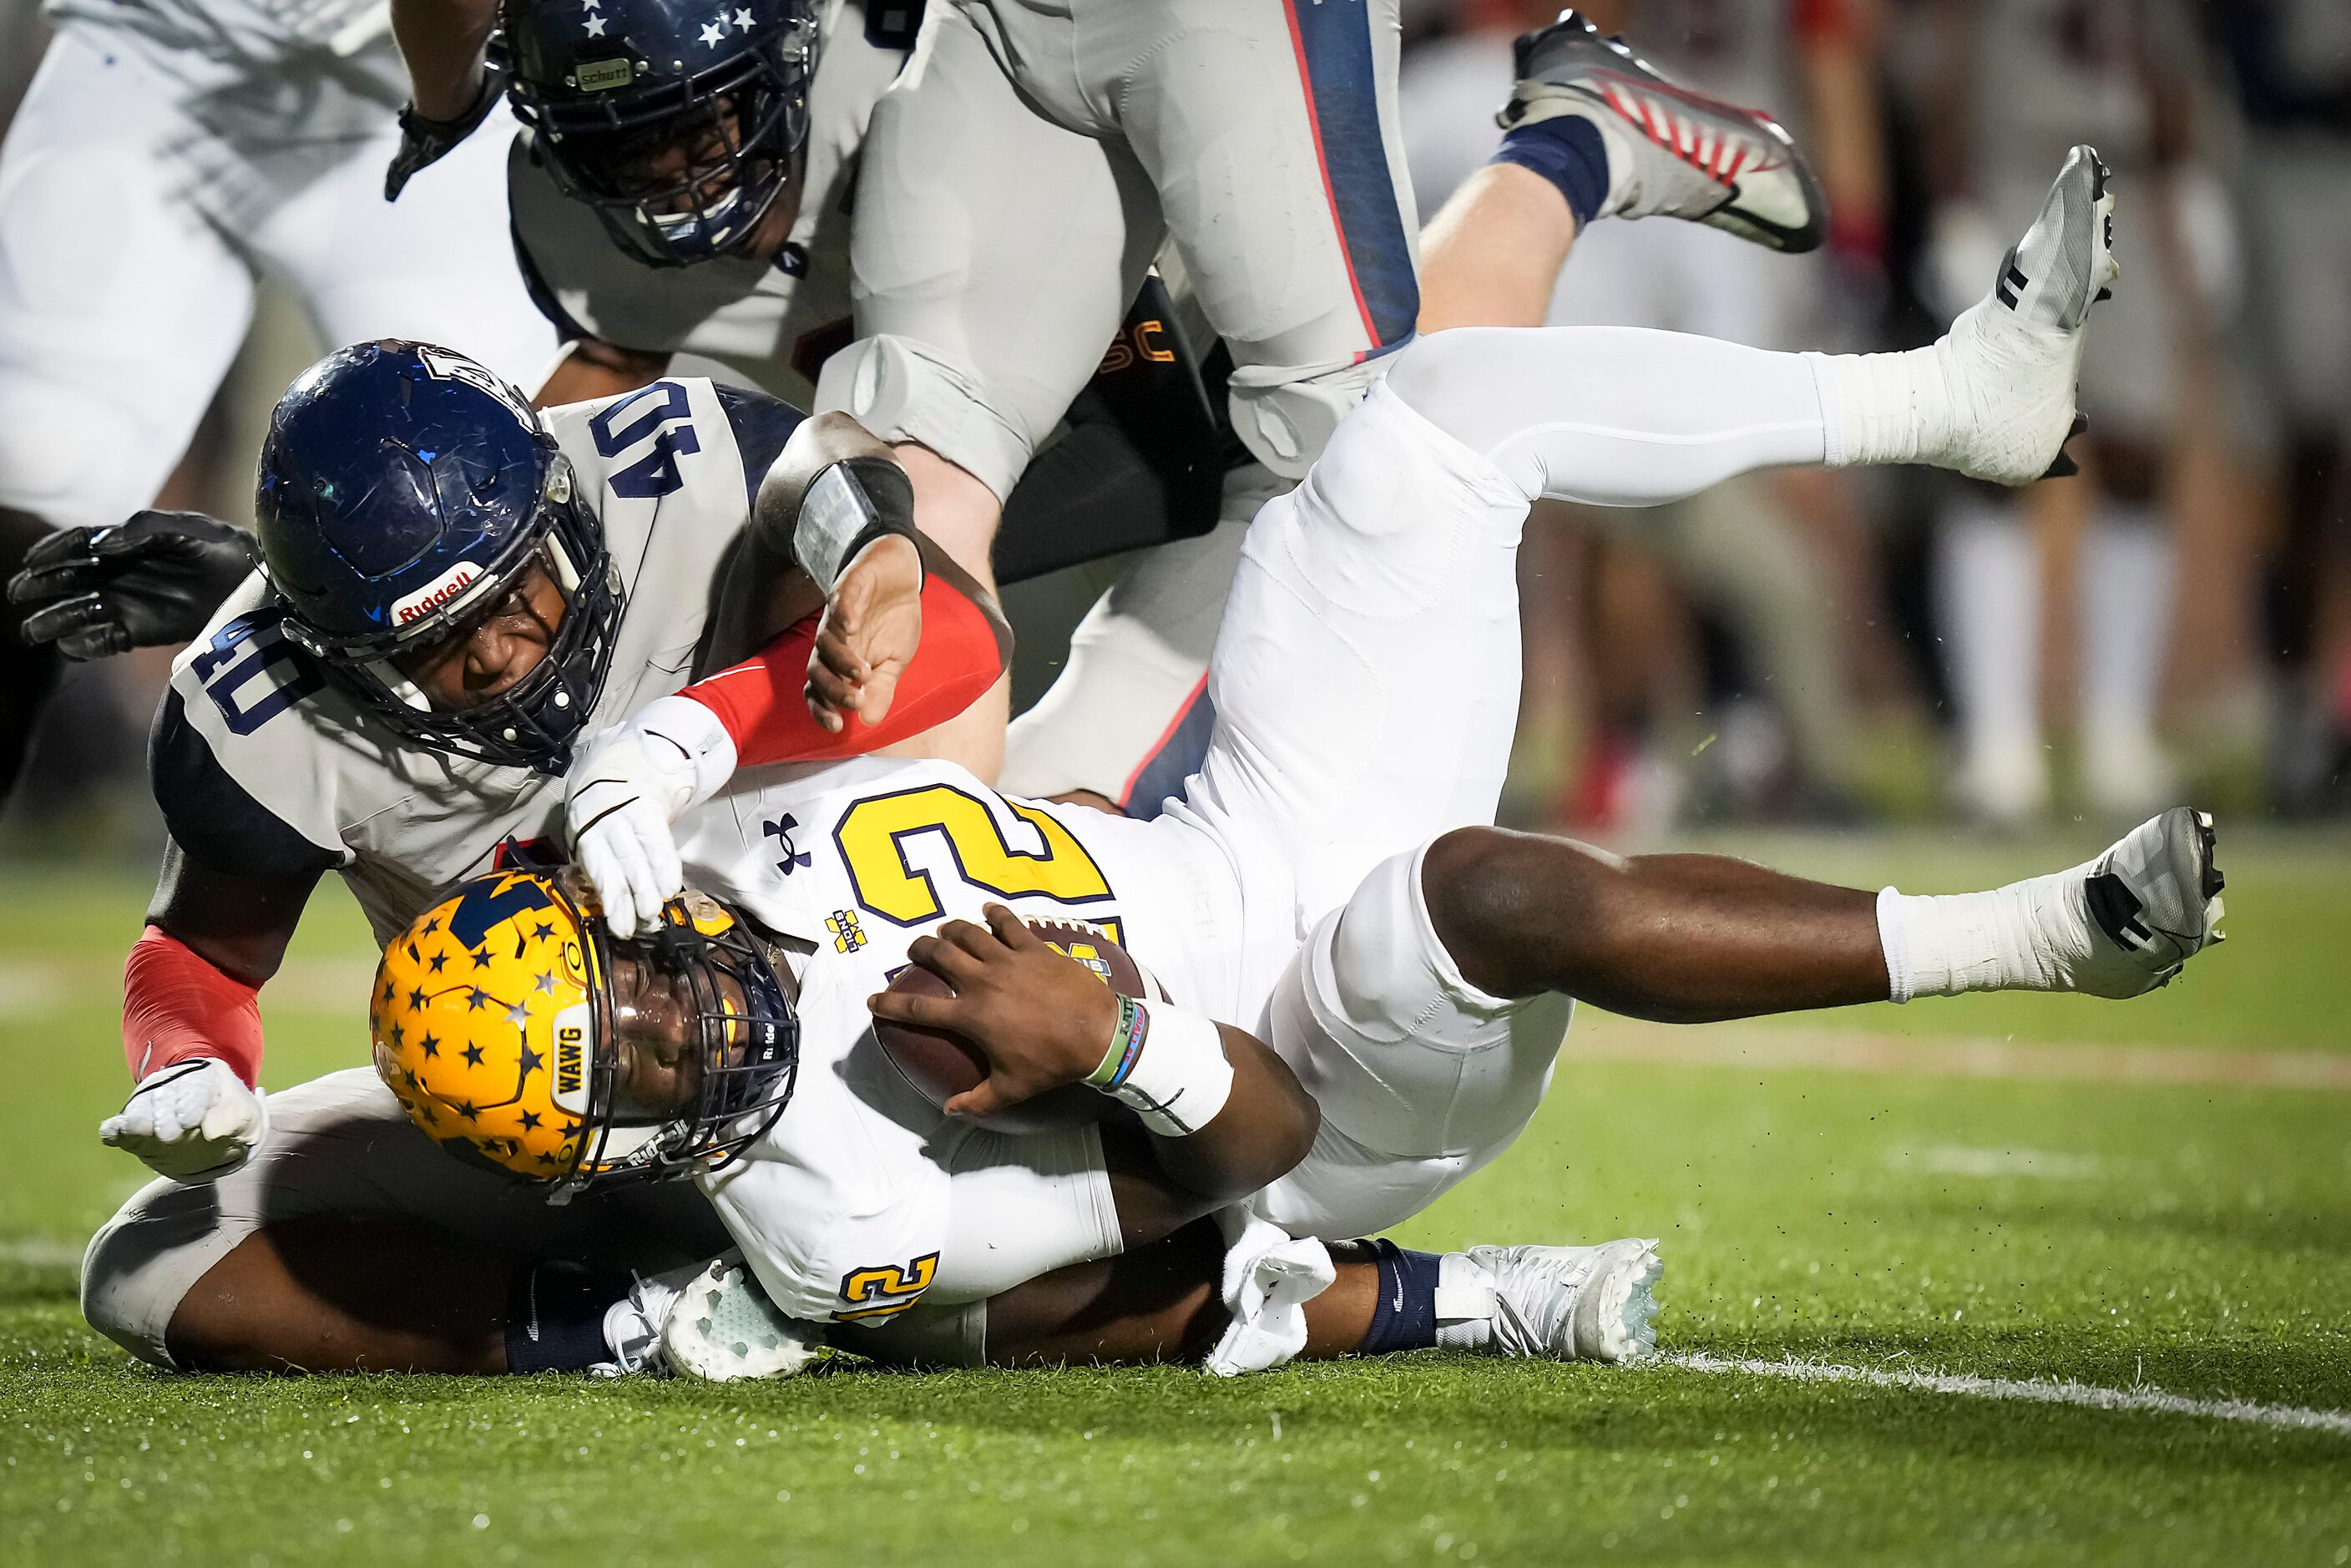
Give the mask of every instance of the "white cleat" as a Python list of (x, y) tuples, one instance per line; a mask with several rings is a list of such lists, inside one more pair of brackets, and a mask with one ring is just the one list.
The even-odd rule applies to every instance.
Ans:
[(795, 1375), (831, 1354), (820, 1328), (788, 1317), (777, 1308), (738, 1257), (724, 1257), (710, 1263), (682, 1289), (663, 1322), (660, 1338), (664, 1360), (680, 1375), (713, 1382), (785, 1378)]
[(1940, 450), (1920, 453), (1920, 459), (1994, 483), (2013, 486), (2078, 471), (2062, 447), (2080, 426), (2074, 403), (2084, 324), (2092, 305), (2107, 296), (2120, 270), (2112, 251), (2112, 202), (2107, 171), (2093, 148), (2078, 144), (2071, 152), (2033, 225), (2004, 258), (1991, 294), (1963, 313), (1932, 350), (1940, 361), (1949, 399), (1948, 433)]
[(1618, 39), (1604, 37), (1579, 13), (1565, 11), (1552, 26), (1520, 36), (1514, 47), (1516, 85), (1497, 120), (1505, 130), (1566, 114), (1582, 118), (1597, 128), (1608, 154), (1610, 190), (1599, 215), (1628, 218), (1664, 215), (1706, 224), (1777, 251), (1798, 253), (1816, 249), (1828, 233), (1827, 205), (1821, 185), (1784, 130), (1767, 115), (1706, 98), (1673, 84)]
[(1653, 1321), (1658, 1308), (1654, 1291), (1663, 1270), (1656, 1239), (1626, 1239), (1595, 1246), (1479, 1246), (1445, 1259), (1449, 1268), (1440, 1277), (1439, 1321), (1486, 1317), (1491, 1332), (1479, 1347), (1489, 1354), (1623, 1363), (1656, 1354)]
[(2070, 967), (2074, 990), (2111, 998), (2128, 998), (2167, 985), (2197, 953), (2224, 938), (2218, 926), (2224, 913), (2221, 893), (2225, 881), (2216, 863), (2216, 834), (2210, 814), (2176, 806), (2141, 825), (2082, 870), (2085, 908), (2094, 933), (2089, 958)]

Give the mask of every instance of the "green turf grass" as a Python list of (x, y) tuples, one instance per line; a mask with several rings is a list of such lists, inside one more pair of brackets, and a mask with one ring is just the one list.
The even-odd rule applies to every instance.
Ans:
[[(1182, 1368), (904, 1377), (854, 1373), (758, 1387), (389, 1378), (179, 1379), (141, 1369), (79, 1325), (65, 1259), (140, 1176), (89, 1133), (121, 1093), (113, 969), (145, 891), (115, 878), (15, 879), (0, 918), (0, 1563), (768, 1562), (1640, 1561), (1771, 1562), (2351, 1561), (2351, 1437), (1661, 1368), (1631, 1371), (1423, 1357), (1311, 1367), (1225, 1384)], [(1404, 1232), (1416, 1244), (1659, 1234), (1668, 1262), (1661, 1333), (1671, 1348), (2105, 1384), (2351, 1410), (2351, 1094), (1576, 1061), (1518, 1148)], [(2232, 942), (2168, 993), (2122, 1007), (1986, 998), (2012, 1011), (1968, 1020), (1938, 1003), (1846, 1014), (1838, 1027), (2254, 1049), (2342, 1050), (2337, 949), (2351, 929), (2351, 867), (2338, 847), (2278, 845), (2230, 859)], [(357, 1003), (338, 1000), (366, 936), (345, 902), (325, 898), (271, 1015), (271, 1083), (363, 1060)], [(2044, 853), (1777, 843), (1767, 857), (1848, 880), (1950, 888), (2057, 862)]]

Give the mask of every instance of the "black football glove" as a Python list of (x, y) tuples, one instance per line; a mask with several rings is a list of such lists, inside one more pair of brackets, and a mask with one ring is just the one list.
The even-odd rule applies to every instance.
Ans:
[(509, 73), (494, 64), (486, 68), (481, 89), (473, 106), (456, 120), (435, 120), (418, 114), (413, 103), (403, 106), (397, 116), (402, 142), (387, 171), (383, 196), (388, 203), (396, 201), (411, 177), (447, 154), (478, 128), (499, 100), (505, 89)]
[(78, 662), (102, 658), (139, 647), (183, 643), (200, 633), (224, 599), (248, 576), (259, 558), (251, 538), (239, 530), (198, 513), (144, 510), (118, 527), (66, 528), (35, 543), (6, 589), (10, 604), (34, 607), (22, 622), (22, 636), (32, 644), (54, 643), (66, 657)]

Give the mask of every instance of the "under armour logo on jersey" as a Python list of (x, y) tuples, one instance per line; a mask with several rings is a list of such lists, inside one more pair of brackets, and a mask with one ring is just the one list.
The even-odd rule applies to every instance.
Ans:
[(779, 821), (773, 821), (763, 823), (763, 836), (777, 837), (783, 858), (776, 863), (779, 874), (789, 877), (795, 870), (812, 864), (811, 853), (798, 850), (792, 835), (799, 825), (794, 815), (786, 812)]

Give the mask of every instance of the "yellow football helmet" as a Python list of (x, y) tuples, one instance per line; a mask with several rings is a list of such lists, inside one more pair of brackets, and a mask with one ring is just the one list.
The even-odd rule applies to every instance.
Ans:
[(738, 915), (693, 890), (667, 907), (664, 925), (646, 941), (618, 942), (549, 873), (515, 869), (465, 883), (386, 946), (371, 994), (371, 1026), (376, 1069), (414, 1123), (447, 1148), (566, 1191), (629, 1176), (656, 1177), (721, 1166), (772, 1126), (796, 1085), (798, 1019), (763, 950)]

